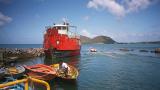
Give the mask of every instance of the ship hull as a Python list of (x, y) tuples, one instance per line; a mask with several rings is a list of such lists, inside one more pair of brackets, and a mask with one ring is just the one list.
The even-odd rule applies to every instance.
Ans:
[(57, 57), (61, 58), (66, 57), (79, 56), (80, 54), (80, 50), (64, 50), (66, 51), (62, 50), (45, 50), (46, 57)]

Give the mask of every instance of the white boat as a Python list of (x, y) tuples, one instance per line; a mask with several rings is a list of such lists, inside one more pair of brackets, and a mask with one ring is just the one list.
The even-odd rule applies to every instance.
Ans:
[(94, 48), (92, 48), (91, 47), (90, 52), (96, 52), (98, 51)]

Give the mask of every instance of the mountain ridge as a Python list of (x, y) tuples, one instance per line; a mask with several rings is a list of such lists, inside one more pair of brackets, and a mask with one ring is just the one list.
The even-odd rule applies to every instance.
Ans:
[(115, 41), (111, 38), (107, 36), (102, 36), (104, 35), (97, 36), (93, 38), (90, 38), (86, 36), (80, 35), (80, 39), (82, 44), (90, 44), (97, 43), (108, 44), (112, 44), (117, 42)]

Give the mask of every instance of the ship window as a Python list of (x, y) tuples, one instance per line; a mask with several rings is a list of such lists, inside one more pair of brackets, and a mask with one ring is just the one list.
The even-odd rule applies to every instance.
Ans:
[(56, 29), (61, 30), (67, 30), (67, 27), (63, 26), (57, 26)]
[(66, 27), (62, 27), (63, 30), (66, 30)]
[(61, 30), (61, 27), (56, 27), (60, 30)]

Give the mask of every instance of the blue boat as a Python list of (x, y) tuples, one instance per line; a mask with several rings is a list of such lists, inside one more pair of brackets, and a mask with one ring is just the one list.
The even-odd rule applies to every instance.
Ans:
[(3, 79), (5, 75), (5, 69), (6, 68), (2, 67), (0, 69), (0, 79)]
[[(8, 86), (3, 88), (0, 88), (0, 90), (24, 90), (24, 84), (22, 82), (21, 84), (17, 84), (12, 86)], [(3, 84), (13, 81), (14, 81), (17, 80), (12, 77), (5, 77), (3, 80)]]

